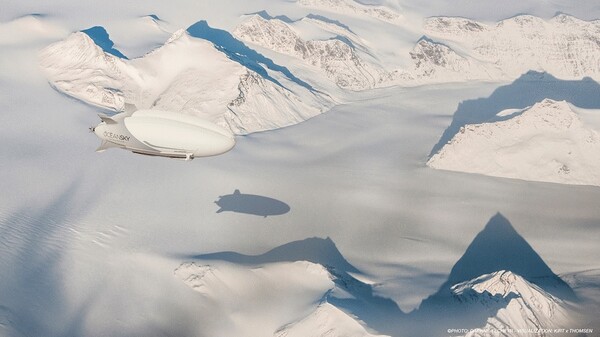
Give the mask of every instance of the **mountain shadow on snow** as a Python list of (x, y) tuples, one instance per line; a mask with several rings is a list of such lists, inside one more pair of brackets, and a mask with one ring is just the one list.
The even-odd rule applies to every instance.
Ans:
[(271, 20), (275, 19), (280, 20), (287, 23), (294, 23), (295, 21), (285, 15), (272, 16), (265, 10), (255, 12), (246, 14), (247, 15), (257, 15), (261, 17), (266, 20)]
[(270, 216), (274, 216), (286, 214), (290, 211), (290, 206), (284, 202), (273, 198), (258, 195), (248, 194), (243, 194), (238, 190), (236, 189), (233, 194), (221, 196), (219, 198), (215, 203), (220, 207), (217, 213), (228, 212), (251, 214), (265, 217)]
[[(483, 294), (470, 290), (459, 298), (453, 291), (452, 287), (460, 283), (473, 280), (483, 275), (504, 271), (517, 275), (540, 288), (547, 293), (559, 299), (566, 300), (576, 300), (575, 294), (569, 285), (556, 275), (503, 215), (497, 213), (489, 221), (484, 228), (473, 240), (463, 255), (453, 267), (447, 280), (436, 293), (424, 300), (418, 309), (410, 314), (417, 324), (436, 321), (428, 326), (431, 333), (440, 333), (452, 325), (458, 323), (465, 328), (479, 328), (484, 326), (489, 316), (489, 312), (495, 312), (506, 307), (512, 298), (516, 298), (521, 295), (514, 293), (504, 294)], [(480, 306), (463, 303), (464, 299), (482, 298), (487, 295), (487, 312), (481, 310)]]
[(238, 264), (254, 266), (271, 263), (286, 262), (307, 261), (324, 266), (332, 276), (332, 280), (338, 288), (351, 295), (338, 297), (335, 292), (330, 292), (324, 295), (323, 301), (326, 301), (354, 315), (371, 327), (382, 332), (391, 333), (398, 328), (393, 322), (404, 315), (396, 303), (390, 299), (374, 295), (373, 287), (356, 279), (349, 273), (359, 273), (361, 272), (347, 261), (330, 238), (323, 239), (314, 237), (298, 241), (291, 242), (275, 248), (263, 254), (252, 256), (231, 252), (224, 252), (186, 257), (192, 259), (225, 261)]
[(90, 37), (94, 42), (98, 46), (105, 52), (122, 59), (129, 59), (118, 50), (114, 48), (114, 42), (110, 38), (108, 33), (104, 27), (99, 26), (95, 26), (81, 31)]
[(328, 271), (336, 287), (323, 295), (322, 302), (327, 302), (356, 317), (377, 332), (395, 336), (401, 331), (408, 336), (424, 336), (443, 335), (449, 327), (472, 328), (480, 328), (485, 326), (488, 319), (507, 307), (514, 300), (520, 300), (522, 295), (518, 292), (510, 292), (505, 294), (490, 292), (480, 292), (467, 287), (457, 294), (455, 286), (495, 275), (515, 275), (516, 279), (523, 279), (553, 298), (565, 300), (576, 300), (575, 294), (572, 289), (554, 273), (504, 216), (499, 213), (490, 219), (484, 228), (474, 239), (452, 269), (447, 280), (436, 293), (424, 300), (418, 309), (408, 314), (404, 313), (393, 300), (378, 296), (374, 290), (374, 286), (358, 280), (353, 274), (361, 272), (347, 261), (330, 238), (310, 238), (285, 244), (260, 255), (248, 255), (232, 252), (223, 252), (199, 255), (185, 256), (185, 259), (221, 261), (243, 265), (253, 266), (283, 262), (307, 261), (324, 266)]
[(462, 282), (471, 280), (485, 274), (488, 274), (503, 270), (509, 271), (522, 277), (526, 280), (537, 285), (545, 291), (561, 299), (575, 300), (576, 296), (570, 286), (554, 273), (535, 251), (502, 214), (496, 213), (489, 221), (481, 232), (476, 236), (462, 256), (453, 267), (447, 280), (440, 288), (438, 292), (429, 298), (433, 298), (447, 294), (452, 286)]
[(481, 232), (475, 238), (468, 247), (466, 251), (453, 267), (446, 283), (442, 286), (441, 290), (461, 282), (470, 280), (482, 275), (504, 270), (510, 271), (521, 276), (526, 280), (539, 286), (547, 292), (561, 299), (575, 300), (575, 294), (569, 286), (553, 272), (522, 236), (518, 233), (507, 219), (501, 214), (497, 212), (489, 221)]
[(282, 87), (285, 87), (269, 74), (265, 69), (263, 65), (269, 69), (283, 74), (290, 80), (314, 93), (315, 89), (307, 83), (296, 77), (288, 68), (279, 65), (270, 59), (259, 53), (234, 37), (232, 34), (227, 31), (211, 27), (208, 24), (206, 20), (201, 20), (190, 26), (187, 31), (191, 36), (204, 39), (213, 43), (217, 49), (223, 52), (232, 60), (254, 71), (270, 81)]
[(496, 114), (507, 109), (524, 109), (547, 98), (557, 101), (564, 100), (578, 107), (588, 109), (600, 109), (600, 84), (588, 77), (578, 80), (560, 80), (550, 74), (543, 72), (529, 71), (510, 84), (498, 88), (488, 97), (464, 101), (459, 104), (452, 121), (430, 153), (429, 157), (433, 156), (459, 132), (461, 128), (468, 124), (478, 124), (486, 122), (494, 122), (506, 120), (514, 117), (519, 114), (512, 114), (508, 116), (497, 116)]
[(337, 248), (334, 242), (329, 238), (325, 239), (314, 237), (288, 243), (275, 248), (261, 255), (246, 255), (234, 252), (223, 252), (191, 256), (187, 258), (206, 260), (217, 260), (246, 265), (260, 265), (269, 263), (286, 262), (306, 261), (322, 265), (326, 267), (332, 267), (341, 272), (359, 272), (358, 269), (351, 265), (343, 256)]

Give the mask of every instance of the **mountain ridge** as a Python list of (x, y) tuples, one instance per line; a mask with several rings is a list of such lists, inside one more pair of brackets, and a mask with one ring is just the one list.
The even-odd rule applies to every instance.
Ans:
[(104, 52), (88, 35), (80, 32), (74, 33), (66, 39), (55, 43), (40, 51), (40, 64), (51, 84), (59, 91), (94, 105), (117, 111), (122, 110), (125, 102), (134, 104), (141, 108), (154, 108), (196, 115), (230, 129), (237, 135), (278, 128), (298, 123), (323, 112), (333, 105), (329, 97), (296, 84), (286, 76), (271, 72), (271, 76), (279, 76), (277, 80), (266, 78), (237, 62), (231, 60), (210, 42), (191, 36), (182, 29), (174, 33), (165, 44), (141, 57), (129, 61)]

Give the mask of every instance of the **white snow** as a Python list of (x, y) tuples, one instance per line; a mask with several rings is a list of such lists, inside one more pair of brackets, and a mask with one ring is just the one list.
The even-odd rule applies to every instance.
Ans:
[(566, 101), (558, 102), (547, 99), (507, 120), (465, 126), (437, 153), (432, 156), (427, 165), (433, 168), (536, 181), (554, 182), (558, 183), (600, 186), (600, 159), (597, 155), (600, 151), (600, 132), (584, 124)]
[[(31, 2), (7, 0), (0, 10), (0, 121), (0, 184), (4, 193), (0, 201), (0, 336), (94, 336), (98, 335), (249, 336), (333, 331), (339, 334), (378, 335), (371, 326), (357, 316), (378, 312), (377, 301), (356, 300), (358, 293), (338, 285), (345, 281), (377, 299), (390, 298), (407, 313), (438, 289), (471, 240), (493, 213), (502, 212), (554, 271), (568, 277), (578, 295), (585, 297), (587, 322), (573, 328), (586, 328), (597, 321), (598, 277), (589, 270), (598, 268), (599, 187), (535, 182), (429, 169), (425, 165), (428, 154), (460, 106), (469, 101), (483, 101), (513, 78), (475, 55), (466, 43), (433, 36), (423, 30), (422, 19), (432, 15), (464, 15), (480, 20), (499, 20), (524, 12), (542, 16), (545, 27), (555, 25), (546, 19), (560, 9), (590, 20), (598, 17), (597, 3), (586, 0), (576, 4), (510, 0), (500, 8), (490, 0), (446, 2), (438, 0), (363, 1), (401, 11), (402, 20), (393, 24), (361, 12), (374, 6), (348, 2), (360, 11), (337, 12), (329, 8), (315, 8), (284, 0), (158, 3), (150, 7), (146, 1), (75, 1)], [(291, 96), (283, 95), (272, 82), (226, 57), (209, 42), (182, 34), (147, 56), (177, 30), (205, 20), (212, 26), (231, 33), (248, 15), (262, 10), (301, 21), (289, 25), (305, 41), (341, 35), (351, 40), (360, 56), (369, 54), (387, 70), (410, 75), (415, 67), (410, 51), (432, 55), (422, 69), (434, 69), (439, 78), (390, 82), (410, 86), (348, 92), (339, 88), (319, 69), (286, 54), (247, 44), (341, 104), (321, 115), (332, 103), (263, 64), (266, 73), (287, 88)], [(147, 108), (159, 97), (169, 109), (195, 114), (206, 101), (211, 107), (208, 118), (225, 119), (229, 103), (241, 102), (236, 111), (249, 118), (246, 131), (279, 127), (284, 120), (295, 126), (237, 137), (237, 147), (225, 155), (191, 163), (136, 156), (121, 150), (96, 154), (97, 140), (87, 129), (97, 123), (98, 108), (84, 102), (117, 107), (126, 97)], [(360, 270), (337, 280), (321, 274), (323, 267), (301, 261), (245, 266), (198, 259), (198, 255), (225, 251), (258, 254), (287, 243), (316, 236), (332, 238), (346, 259)], [(279, 216), (262, 217), (232, 212), (217, 213), (216, 199), (235, 190), (285, 201), (291, 211)], [(109, 56), (75, 32), (96, 26), (105, 27), (115, 47), (131, 60)], [(585, 128), (597, 128), (597, 100), (590, 98), (585, 109), (569, 107), (579, 115)], [(525, 106), (499, 104), (494, 118), (512, 120)], [(310, 14), (323, 16), (343, 25), (310, 19)], [(38, 53), (55, 41), (56, 54)], [(440, 68), (437, 53), (453, 61)], [(344, 300), (355, 304), (356, 311), (342, 310)], [(213, 75), (210, 80), (193, 76), (201, 70)], [(581, 87), (594, 88), (591, 81), (571, 81)], [(578, 39), (576, 25), (562, 30)], [(13, 25), (29, 15), (36, 20), (23, 25)], [(321, 301), (335, 283), (330, 303)], [(387, 319), (394, 324), (409, 324), (401, 319)], [(413, 322), (417, 329), (433, 323)], [(390, 335), (406, 335), (398, 327)], [(474, 67), (483, 64), (486, 76)], [(471, 76), (466, 80), (452, 68)]]

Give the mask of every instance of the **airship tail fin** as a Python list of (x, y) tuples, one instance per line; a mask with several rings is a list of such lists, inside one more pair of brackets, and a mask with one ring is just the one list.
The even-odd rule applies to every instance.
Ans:
[(117, 124), (117, 120), (116, 122), (114, 119), (107, 115), (100, 113), (99, 112), (98, 116), (101, 120), (101, 121), (106, 123), (107, 124)]
[(135, 104), (125, 103), (124, 102), (123, 110), (128, 116), (132, 115), (134, 112), (138, 110), (137, 106)]
[(102, 152), (109, 148), (115, 147), (119, 147), (116, 144), (109, 142), (105, 140), (104, 139), (96, 150), (96, 152)]

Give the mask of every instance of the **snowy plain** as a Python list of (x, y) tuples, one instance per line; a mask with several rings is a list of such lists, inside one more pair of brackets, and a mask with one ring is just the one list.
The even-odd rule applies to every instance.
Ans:
[[(277, 264), (266, 266), (259, 276), (230, 262), (215, 262), (227, 286), (208, 296), (192, 291), (177, 272), (180, 266), (206, 254), (228, 251), (257, 256), (284, 244), (313, 237), (330, 238), (346, 260), (359, 270), (355, 276), (371, 286), (377, 295), (392, 299), (406, 313), (438, 290), (471, 241), (497, 212), (505, 216), (555, 273), (571, 279), (586, 276), (585, 296), (593, 309), (598, 310), (598, 283), (600, 223), (600, 188), (525, 181), (437, 170), (426, 167), (429, 153), (449, 125), (461, 102), (490, 98), (499, 87), (510, 87), (513, 81), (439, 84), (414, 87), (390, 87), (340, 95), (345, 103), (295, 126), (237, 137), (237, 146), (227, 155), (188, 162), (144, 157), (121, 151), (93, 152), (99, 142), (87, 128), (98, 123), (96, 108), (53, 90), (38, 67), (38, 51), (74, 32), (96, 26), (105, 27), (118, 50), (131, 57), (138, 57), (162, 44), (176, 30), (206, 19), (211, 26), (232, 32), (245, 14), (267, 9), (272, 13), (300, 17), (313, 11), (286, 1), (187, 2), (173, 6), (156, 2), (84, 2), (58, 1), (41, 5), (8, 1), (0, 15), (0, 122), (1, 128), (0, 181), (3, 192), (0, 208), (0, 334), (8, 336), (78, 336), (85, 335), (246, 336), (276, 335), (282, 323), (296, 321), (296, 335), (310, 329), (311, 310), (331, 285), (324, 270), (315, 265), (296, 263), (290, 268)], [(431, 15), (461, 15), (492, 22), (523, 12), (549, 17), (561, 11), (591, 20), (600, 15), (597, 3), (585, 0), (577, 8), (553, 1), (516, 2), (491, 15), (492, 2), (485, 1), (473, 8), (467, 0), (450, 7), (444, 1), (403, 2), (386, 4), (402, 11), (410, 24)], [(348, 16), (333, 14), (363, 36), (369, 36), (384, 61), (400, 66), (409, 61), (408, 52), (421, 35), (420, 27), (407, 25), (398, 32)], [(284, 201), (291, 209), (283, 215), (265, 217), (233, 212), (217, 213), (219, 196), (234, 194), (234, 190)], [(146, 25), (148, 13), (161, 17), (169, 34)], [(351, 321), (339, 335), (364, 332)], [(325, 312), (334, 318), (338, 309), (323, 305), (313, 315)], [(580, 110), (591, 122), (598, 107)]]

